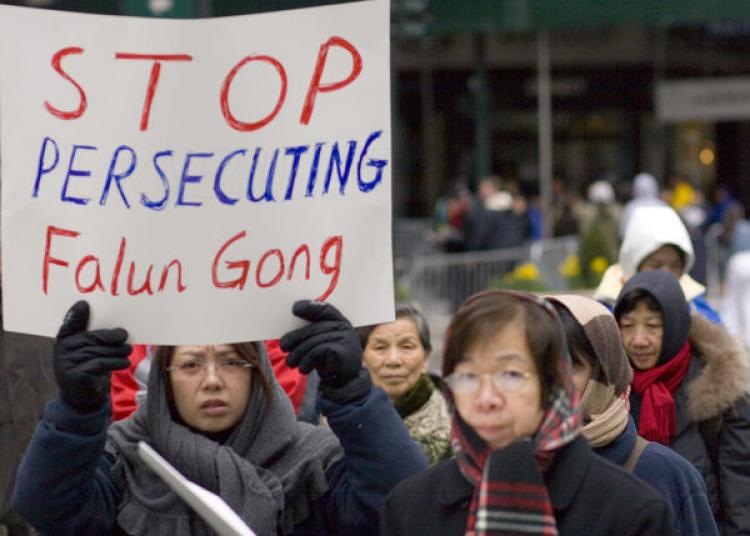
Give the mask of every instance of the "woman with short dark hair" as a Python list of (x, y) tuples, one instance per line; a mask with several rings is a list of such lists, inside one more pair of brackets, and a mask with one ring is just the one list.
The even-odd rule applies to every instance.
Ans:
[(457, 536), (467, 534), (552, 534), (663, 535), (672, 533), (666, 502), (656, 491), (626, 471), (594, 455), (581, 433), (581, 416), (564, 335), (555, 309), (545, 300), (524, 292), (492, 291), (472, 296), (458, 309), (447, 330), (443, 367), (447, 398), (452, 417), (452, 440), (455, 457), (401, 482), (387, 499), (381, 518), (381, 534), (385, 536), (424, 534)]

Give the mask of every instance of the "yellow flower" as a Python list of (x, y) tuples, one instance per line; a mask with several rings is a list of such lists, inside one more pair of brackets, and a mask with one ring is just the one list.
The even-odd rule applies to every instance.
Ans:
[(592, 272), (600, 274), (604, 272), (608, 267), (609, 263), (606, 258), (601, 256), (597, 256), (591, 260), (590, 265), (589, 265)]
[(516, 267), (513, 273), (515, 279), (522, 280), (539, 280), (539, 273), (536, 267), (533, 263), (527, 262)]
[(581, 274), (581, 270), (580, 263), (578, 256), (574, 254), (569, 254), (565, 259), (560, 267), (560, 274), (568, 278), (572, 278), (577, 277)]

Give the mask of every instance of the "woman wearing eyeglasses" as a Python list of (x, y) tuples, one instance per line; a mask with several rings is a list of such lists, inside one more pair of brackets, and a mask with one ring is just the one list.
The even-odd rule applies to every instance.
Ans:
[(581, 433), (581, 418), (578, 399), (571, 375), (571, 363), (558, 317), (549, 302), (530, 294), (505, 291), (493, 291), (472, 296), (460, 307), (448, 327), (443, 358), (443, 376), (448, 387), (446, 394), (452, 417), (452, 441), (455, 457), (399, 484), (386, 501), (381, 517), (381, 535), (548, 534), (664, 535), (672, 533), (666, 502), (657, 492), (627, 472), (594, 455)]
[(150, 373), (148, 402), (128, 419), (108, 427), (110, 371), (128, 367), (127, 333), (121, 329), (87, 331), (89, 306), (79, 301), (68, 313), (55, 342), (54, 365), (61, 398), (50, 402), (20, 467), (13, 505), (39, 532), (59, 535), (130, 534), (135, 535), (212, 534), (209, 528), (174, 492), (142, 463), (137, 454), (137, 442), (145, 440), (190, 480), (219, 495), (260, 536), (283, 534), (376, 534), (379, 514), (385, 495), (401, 480), (427, 467), (423, 454), (413, 442), (384, 392), (372, 386), (368, 372), (361, 367), (361, 347), (352, 325), (332, 305), (303, 300), (295, 304), (293, 313), (311, 323), (282, 337), (281, 346), (290, 353), (286, 362), (306, 374), (315, 368), (320, 375), (321, 408), (331, 428), (325, 428), (297, 422), (290, 402), (275, 379), (262, 344), (191, 345), (159, 348)]

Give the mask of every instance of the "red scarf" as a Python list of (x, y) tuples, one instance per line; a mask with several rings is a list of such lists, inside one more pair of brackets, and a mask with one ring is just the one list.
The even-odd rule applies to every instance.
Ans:
[(632, 384), (636, 394), (642, 398), (641, 405), (639, 427), (639, 435), (650, 441), (655, 441), (664, 445), (669, 446), (675, 430), (676, 412), (673, 394), (682, 382), (689, 368), (691, 354), (690, 341), (686, 341), (676, 355), (666, 363), (645, 371), (634, 370), (634, 379)]

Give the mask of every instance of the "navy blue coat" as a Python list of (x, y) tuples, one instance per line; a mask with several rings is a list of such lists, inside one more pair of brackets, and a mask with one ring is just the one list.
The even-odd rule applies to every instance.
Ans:
[[(707, 496), (706, 486), (701, 475), (693, 465), (674, 451), (658, 443), (650, 442), (643, 451), (636, 464), (633, 473), (660, 492), (667, 500), (673, 522), (674, 534), (678, 536), (709, 536), (718, 535), (718, 531)], [(624, 465), (634, 447), (636, 439), (635, 426), (632, 417), (628, 426), (620, 436), (608, 445), (595, 449), (593, 451), (616, 465)]]
[[(108, 424), (109, 406), (90, 414), (81, 414), (60, 400), (54, 400), (47, 404), (44, 418), (37, 428), (20, 467), (13, 500), (14, 508), (42, 533), (83, 536), (121, 533), (116, 524), (117, 508), (122, 496), (109, 476), (113, 461), (104, 451)], [(306, 521), (295, 527), (295, 535), (314, 534), (378, 534), (378, 514), (388, 493), (397, 483), (427, 467), (425, 457), (410, 437), (389, 399), (381, 389), (372, 387), (366, 397), (341, 405), (322, 399), (321, 408), (331, 428), (340, 440), (345, 452), (344, 458), (331, 466), (326, 473), (330, 490), (319, 499), (318, 508)]]

